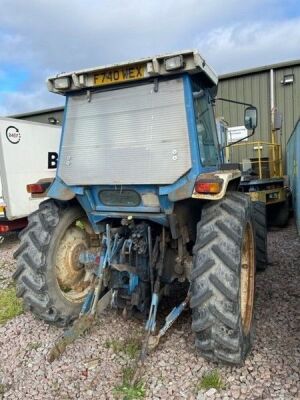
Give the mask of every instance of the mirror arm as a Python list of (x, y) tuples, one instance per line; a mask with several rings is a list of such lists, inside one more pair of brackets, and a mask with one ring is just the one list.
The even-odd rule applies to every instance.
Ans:
[(219, 97), (215, 97), (214, 100), (214, 102), (218, 100), (218, 101), (222, 101), (236, 104), (244, 105), (246, 106), (253, 107), (253, 105), (251, 104), (238, 101), (228, 99)]

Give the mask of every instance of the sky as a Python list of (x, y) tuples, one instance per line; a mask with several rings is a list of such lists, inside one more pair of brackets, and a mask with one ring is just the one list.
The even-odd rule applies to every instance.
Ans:
[(124, 0), (0, 0), (0, 116), (9, 115), (64, 105), (64, 100), (62, 96), (48, 92), (45, 82), (47, 77), (60, 72), (64, 72), (184, 49), (197, 49), (218, 74), (300, 58), (300, 0)]

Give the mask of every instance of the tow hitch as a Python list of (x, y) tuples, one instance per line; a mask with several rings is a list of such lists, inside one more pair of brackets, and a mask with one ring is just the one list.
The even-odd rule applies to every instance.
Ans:
[(157, 335), (152, 335), (149, 327), (150, 325), (146, 323), (146, 330), (147, 332), (143, 342), (139, 357), (137, 362), (136, 369), (131, 382), (132, 385), (135, 384), (142, 373), (142, 369), (144, 365), (146, 357), (149, 352), (154, 350), (158, 345), (161, 338), (165, 335), (168, 330), (178, 318), (187, 306), (188, 306), (190, 298), (190, 293), (188, 292), (187, 296), (184, 301), (177, 306), (172, 309), (172, 310), (165, 319), (165, 323), (163, 327), (159, 331)]

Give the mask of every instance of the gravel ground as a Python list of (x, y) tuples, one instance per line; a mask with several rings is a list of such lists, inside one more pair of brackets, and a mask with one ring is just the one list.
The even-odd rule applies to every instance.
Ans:
[[(232, 367), (209, 363), (195, 353), (193, 345), (194, 339), (190, 329), (191, 319), (189, 311), (176, 323), (154, 353), (148, 357), (143, 374), (146, 391), (146, 399), (224, 399), (300, 399), (299, 352), (299, 320), (300, 298), (299, 288), (300, 240), (296, 233), (295, 227), (292, 223), (287, 229), (269, 232), (269, 253), (270, 265), (266, 271), (257, 275), (256, 311), (255, 312), (256, 336), (253, 348), (243, 367)], [(7, 399), (114, 399), (113, 388), (121, 382), (122, 369), (131, 362), (128, 356), (114, 351), (107, 346), (108, 341), (142, 334), (142, 323), (135, 320), (124, 321), (117, 313), (107, 314), (92, 328), (91, 332), (71, 345), (60, 359), (51, 364), (45, 360), (50, 347), (59, 336), (62, 331), (35, 319), (27, 313), (12, 320), (5, 325), (0, 326), (0, 398)], [(15, 265), (11, 255), (18, 244), (17, 236), (13, 235), (6, 238), (0, 246), (0, 289), (10, 284), (10, 277)], [(207, 391), (195, 389), (203, 374), (216, 368), (226, 386), (220, 391), (211, 390)]]
[(17, 247), (19, 242), (16, 233), (11, 233), (4, 236), (0, 236), (0, 289), (4, 289), (11, 285), (12, 281), (11, 277), (15, 269), (15, 263), (13, 259), (13, 253)]

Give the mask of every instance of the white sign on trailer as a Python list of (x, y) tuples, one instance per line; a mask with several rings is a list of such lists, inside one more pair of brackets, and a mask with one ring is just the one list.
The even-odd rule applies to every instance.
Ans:
[(30, 194), (26, 192), (26, 185), (30, 183), (34, 183), (41, 179), (48, 178), (54, 178), (56, 170), (56, 163), (58, 155), (58, 151), (61, 132), (61, 127), (33, 122), (7, 118), (0, 118), (0, 218), (1, 216), (1, 209), (5, 204), (5, 214), (8, 220), (13, 220), (25, 217), (38, 208), (39, 204), (43, 199), (32, 198)]

